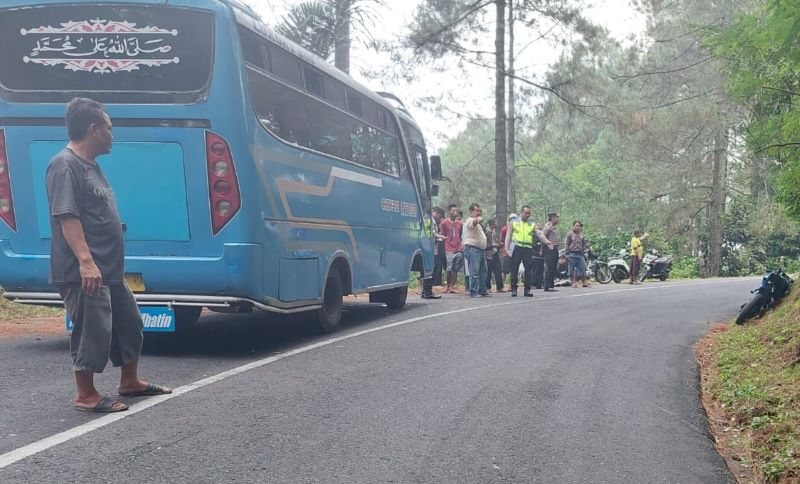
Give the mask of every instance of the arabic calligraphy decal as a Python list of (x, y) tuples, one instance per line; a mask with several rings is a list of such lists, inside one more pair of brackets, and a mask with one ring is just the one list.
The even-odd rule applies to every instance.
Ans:
[(174, 47), (168, 43), (171, 37), (177, 37), (179, 32), (175, 29), (169, 30), (151, 26), (137, 27), (135, 23), (95, 19), (82, 21), (71, 21), (62, 23), (60, 27), (42, 26), (37, 28), (20, 30), (21, 36), (35, 36), (36, 42), (29, 54), (23, 57), (23, 62), (51, 66), (62, 66), (68, 70), (103, 74), (138, 70), (142, 67), (152, 67), (180, 63), (180, 58), (170, 54)]

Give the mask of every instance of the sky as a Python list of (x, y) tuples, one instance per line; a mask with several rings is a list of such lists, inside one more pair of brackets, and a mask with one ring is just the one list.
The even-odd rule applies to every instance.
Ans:
[[(443, 59), (428, 65), (414, 66), (415, 79), (410, 82), (398, 80), (393, 76), (380, 74), (382, 70), (389, 72), (398, 70), (386, 52), (377, 52), (358, 42), (354, 42), (351, 54), (351, 76), (375, 91), (389, 91), (401, 98), (417, 121), (426, 137), (429, 150), (434, 153), (446, 146), (448, 140), (457, 135), (471, 118), (494, 118), (494, 74), (492, 70), (472, 66), (458, 67), (456, 59)], [(630, 35), (640, 35), (645, 27), (645, 18), (629, 6), (628, 0), (596, 0), (583, 12), (590, 20), (607, 28), (612, 36), (624, 42)], [(405, 33), (415, 11), (421, 0), (384, 0), (384, 5), (375, 9), (374, 37), (380, 41), (395, 41)], [(515, 44), (520, 52), (517, 62), (518, 70), (523, 69), (521, 75), (531, 77), (542, 76), (561, 53), (561, 47), (539, 41), (524, 49), (529, 42), (525, 37), (525, 32), (520, 29)], [(269, 26), (275, 24), (292, 4), (300, 0), (246, 0)], [(493, 35), (488, 35), (482, 50), (493, 50)], [(442, 99), (431, 103), (430, 98)]]

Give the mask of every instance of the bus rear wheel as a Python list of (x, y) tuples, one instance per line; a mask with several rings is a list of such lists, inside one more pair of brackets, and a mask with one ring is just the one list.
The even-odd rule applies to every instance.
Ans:
[(385, 303), (389, 309), (400, 309), (404, 307), (407, 299), (408, 290), (408, 286), (401, 287), (387, 290), (373, 292), (369, 294), (369, 301), (372, 303)]
[(337, 271), (332, 271), (328, 276), (325, 284), (322, 307), (316, 313), (318, 322), (322, 331), (329, 333), (335, 331), (341, 322), (343, 301), (343, 288), (340, 276)]
[(174, 308), (175, 318), (175, 333), (179, 335), (185, 335), (192, 332), (202, 312), (202, 307), (198, 306), (175, 306)]

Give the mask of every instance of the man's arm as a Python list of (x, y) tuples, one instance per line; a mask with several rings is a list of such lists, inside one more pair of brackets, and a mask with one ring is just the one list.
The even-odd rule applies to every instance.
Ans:
[[(548, 239), (543, 230), (536, 230), (535, 232), (540, 241), (550, 249), (552, 249), (555, 247), (553, 243)], [(547, 230), (547, 228), (544, 229)]]
[(512, 238), (512, 234), (513, 230), (510, 226), (506, 231), (506, 237), (505, 235), (504, 245), (506, 252), (510, 252), (510, 245)]
[(79, 218), (72, 216), (61, 216), (59, 221), (65, 240), (79, 262), (79, 269), (82, 281), (82, 286), (85, 291), (92, 295), (98, 294), (102, 286), (102, 276), (94, 261), (85, 238), (85, 234)]
[(535, 228), (534, 232), (536, 236), (541, 243), (545, 243), (545, 244), (549, 242), (547, 238), (545, 236), (542, 230), (536, 229)]

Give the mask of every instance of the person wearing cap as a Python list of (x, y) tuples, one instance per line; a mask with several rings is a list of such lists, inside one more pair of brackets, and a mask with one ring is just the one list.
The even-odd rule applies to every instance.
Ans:
[(505, 241), (505, 250), (511, 254), (510, 270), (511, 286), (511, 297), (517, 297), (518, 276), (520, 263), (522, 263), (524, 270), (523, 282), (524, 286), (524, 296), (532, 298), (531, 289), (532, 250), (534, 242), (534, 236), (535, 227), (533, 223), (529, 218), (531, 214), (531, 208), (528, 206), (523, 206), (521, 210), (519, 220), (512, 222), (506, 234)]
[(491, 282), (494, 277), (497, 292), (503, 292), (504, 284), (502, 271), (500, 254), (501, 248), (504, 244), (504, 239), (500, 239), (500, 232), (495, 218), (491, 218), (487, 224), (486, 231), (487, 245), (485, 253), (487, 264), (486, 288), (489, 292), (492, 286)]
[(559, 221), (558, 213), (552, 212), (548, 214), (548, 221), (541, 232), (537, 234), (545, 246), (543, 252), (545, 266), (544, 291), (549, 292), (557, 292), (554, 288), (555, 276), (557, 269), (559, 258), (559, 248), (560, 236), (557, 229)]
[(532, 279), (531, 286), (536, 289), (543, 289), (544, 269), (544, 263), (543, 250), (545, 245), (540, 238), (542, 227), (541, 223), (537, 222), (535, 224), (535, 234), (537, 234), (533, 248), (532, 257)]

